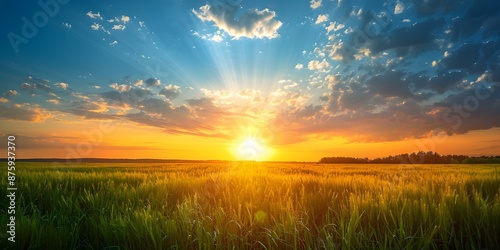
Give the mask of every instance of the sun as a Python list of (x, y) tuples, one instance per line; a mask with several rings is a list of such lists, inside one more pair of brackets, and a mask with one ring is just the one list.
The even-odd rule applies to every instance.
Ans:
[(259, 161), (268, 159), (270, 155), (272, 150), (268, 146), (264, 145), (262, 141), (256, 136), (247, 136), (242, 138), (242, 139), (236, 147), (235, 152), (238, 160), (254, 160)]

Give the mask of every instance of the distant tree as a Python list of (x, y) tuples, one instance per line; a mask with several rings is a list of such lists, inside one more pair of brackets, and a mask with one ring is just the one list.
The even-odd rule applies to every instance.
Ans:
[(435, 152), (430, 151), (426, 152), (421, 151), (417, 152), (414, 152), (410, 154), (401, 154), (393, 156), (381, 157), (370, 160), (367, 158), (339, 157), (325, 157), (320, 160), (320, 163), (325, 163), (362, 164), (366, 163), (377, 164), (449, 164), (457, 164), (461, 163), (468, 164), (487, 164), (500, 163), (500, 156), (489, 156), (471, 157), (463, 155), (441, 155)]

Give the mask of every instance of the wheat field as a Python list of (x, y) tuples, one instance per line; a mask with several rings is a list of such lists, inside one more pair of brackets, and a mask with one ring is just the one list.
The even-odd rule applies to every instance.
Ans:
[[(8, 244), (2, 238), (2, 249), (500, 249), (500, 173), (497, 165), (350, 165), (295, 163), (225, 162), (221, 163), (117, 164), (83, 164), (67, 166), (62, 163), (20, 163), (16, 164), (17, 196), (16, 227), (16, 244)], [(8, 218), (5, 210), (8, 202), (4, 195), (0, 223), (7, 224)], [(4, 191), (7, 187), (7, 178), (1, 178), (0, 185)]]

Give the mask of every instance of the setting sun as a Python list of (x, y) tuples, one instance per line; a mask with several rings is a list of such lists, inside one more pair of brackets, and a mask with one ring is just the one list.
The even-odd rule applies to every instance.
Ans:
[(256, 136), (245, 136), (238, 143), (233, 150), (235, 155), (238, 160), (254, 160), (259, 161), (266, 160), (270, 157), (272, 150), (266, 145)]

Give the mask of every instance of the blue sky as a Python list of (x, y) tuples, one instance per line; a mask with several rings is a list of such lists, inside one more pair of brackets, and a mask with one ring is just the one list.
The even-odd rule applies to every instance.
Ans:
[[(287, 145), (315, 139), (324, 140), (342, 138), (349, 142), (381, 142), (425, 138), (440, 133), (450, 136), (482, 131), (493, 135), (493, 142), (488, 142), (486, 153), (499, 147), (500, 104), (498, 87), (500, 43), (499, 39), (500, 5), (497, 1), (448, 0), (376, 1), (319, 0), (307, 1), (150, 1), (146, 3), (131, 1), (88, 2), (44, 0), (37, 3), (25, 2), (2, 6), (0, 13), (2, 19), (0, 47), (0, 122), (3, 136), (9, 133), (26, 134), (26, 130), (12, 128), (13, 122), (20, 121), (36, 124), (49, 121), (62, 123), (74, 120), (118, 120), (147, 127), (158, 128), (166, 134), (186, 134), (199, 137), (234, 138), (241, 127), (255, 127), (256, 132), (272, 128), (274, 123), (285, 124), (268, 144)], [(30, 136), (42, 143), (46, 136), (41, 132)], [(29, 29), (32, 24), (36, 32)]]

